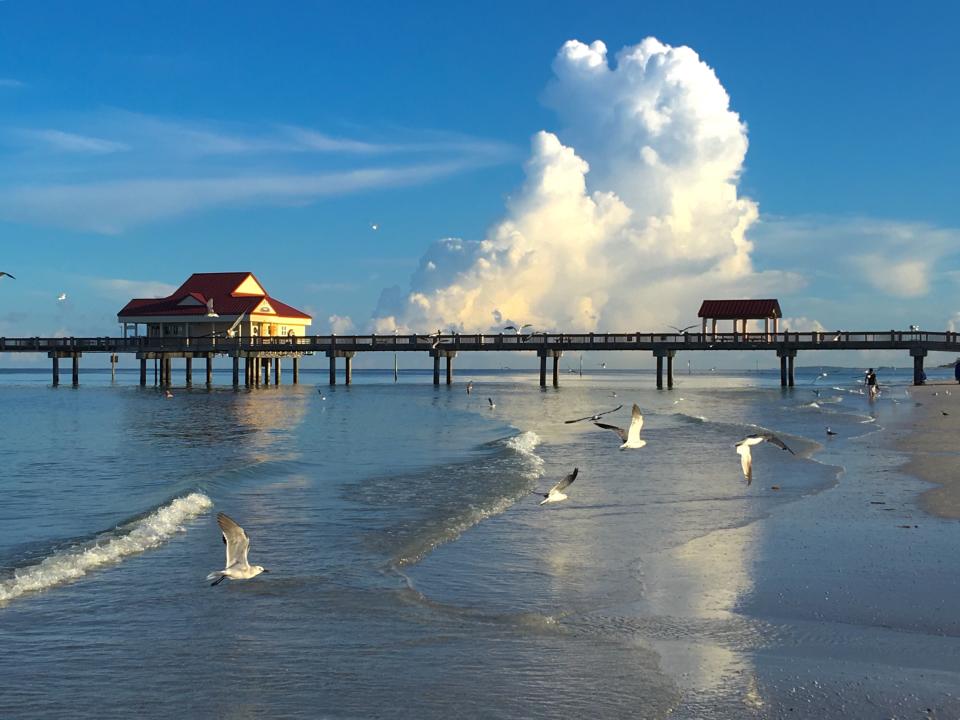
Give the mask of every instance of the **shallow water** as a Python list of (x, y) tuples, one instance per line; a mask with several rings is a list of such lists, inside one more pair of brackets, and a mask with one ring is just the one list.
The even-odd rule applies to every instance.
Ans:
[[(353, 387), (326, 388), (323, 374), (302, 373), (302, 385), (244, 391), (175, 388), (173, 400), (135, 386), (135, 374), (83, 374), (80, 389), (47, 387), (45, 374), (0, 373), (0, 395), (9, 418), (1, 445), (0, 564), (0, 717), (89, 716), (391, 717), (444, 718), (456, 713), (486, 717), (879, 717), (921, 705), (960, 715), (960, 706), (946, 689), (958, 675), (956, 525), (923, 517), (924, 531), (904, 540), (899, 524), (921, 524), (913, 503), (918, 484), (896, 473), (896, 456), (884, 450), (884, 423), (910, 414), (905, 375), (885, 374), (886, 393), (871, 404), (851, 371), (830, 370), (827, 379), (800, 370), (797, 388), (782, 391), (772, 373), (680, 375), (674, 391), (655, 391), (650, 373), (608, 372), (562, 377), (560, 390), (540, 391), (532, 375), (475, 372), (472, 396), (461, 385), (434, 389), (425, 374), (357, 373)], [(251, 535), (251, 559), (272, 571), (252, 581), (209, 587), (203, 577), (224, 562), (215, 512), (231, 514)], [(621, 452), (615, 434), (568, 419), (625, 404), (609, 421), (626, 425), (633, 401), (644, 410), (646, 448)], [(774, 430), (797, 454), (765, 444), (754, 449), (754, 482), (746, 486), (732, 444), (759, 427)], [(565, 503), (540, 507), (536, 495), (575, 467), (580, 471)]]

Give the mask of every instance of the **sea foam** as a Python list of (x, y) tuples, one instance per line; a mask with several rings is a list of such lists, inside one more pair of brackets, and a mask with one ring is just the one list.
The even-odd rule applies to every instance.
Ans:
[(28, 593), (42, 591), (57, 585), (77, 579), (98, 568), (119, 562), (124, 558), (160, 546), (175, 534), (184, 530), (183, 523), (203, 513), (214, 504), (204, 493), (196, 492), (176, 499), (143, 517), (98, 536), (92, 540), (54, 553), (36, 564), (18, 568), (12, 578), (0, 581), (0, 604)]

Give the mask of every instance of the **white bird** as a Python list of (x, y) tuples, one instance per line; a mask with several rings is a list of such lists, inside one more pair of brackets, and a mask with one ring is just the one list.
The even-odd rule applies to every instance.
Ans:
[(377, 231), (379, 229), (379, 225), (375, 223), (372, 223), (370, 226), (373, 231)]
[(640, 438), (640, 434), (643, 424), (643, 417), (638, 406), (634, 403), (632, 408), (631, 423), (627, 431), (617, 426), (597, 422), (593, 422), (596, 426), (616, 432), (623, 442), (620, 448), (622, 450), (640, 448), (645, 446), (646, 442)]
[(226, 560), (225, 569), (221, 571), (215, 571), (207, 575), (207, 581), (212, 580), (211, 586), (217, 585), (226, 578), (234, 580), (249, 579), (269, 571), (259, 565), (250, 565), (248, 561), (249, 539), (241, 526), (221, 511), (217, 516), (217, 521), (222, 533), (223, 541), (226, 547)]
[(750, 447), (766, 441), (788, 451), (792, 454), (795, 454), (793, 450), (787, 446), (784, 442), (774, 435), (770, 433), (762, 433), (748, 436), (736, 444), (736, 451), (741, 457), (741, 464), (744, 476), (749, 486), (752, 481), (752, 457)]
[(473, 384), (472, 380), (470, 381), (469, 381), (466, 387), (466, 392), (467, 394), (471, 394), (473, 390)]
[(57, 300), (61, 302), (66, 300), (67, 298), (67, 294), (65, 293), (60, 293), (57, 298)]
[(826, 428), (826, 434), (829, 436), (836, 436), (838, 433), (834, 431), (828, 426)]
[(540, 504), (541, 505), (549, 503), (559, 502), (565, 500), (568, 496), (562, 492), (573, 483), (578, 474), (578, 468), (574, 468), (573, 472), (566, 476), (558, 482), (546, 493), (535, 493), (544, 497)]
[(491, 400), (493, 399), (488, 397), (489, 408), (493, 410), (496, 406), (493, 400)]
[(167, 390), (164, 395), (165, 399), (171, 399), (174, 397), (173, 393), (169, 390)]
[(563, 421), (567, 424), (570, 424), (580, 422), (586, 420), (597, 420), (604, 415), (612, 413), (618, 411), (624, 406), (621, 403), (618, 407), (608, 411), (599, 412), (590, 416), (581, 417), (576, 419)]

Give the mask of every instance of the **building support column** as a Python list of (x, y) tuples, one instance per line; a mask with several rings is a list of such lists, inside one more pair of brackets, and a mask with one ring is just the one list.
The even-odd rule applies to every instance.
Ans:
[(450, 386), (453, 382), (453, 358), (455, 357), (455, 353), (446, 353), (446, 385)]
[(239, 373), (240, 359), (238, 355), (234, 355), (232, 358), (232, 385), (235, 389), (239, 387)]
[(79, 385), (79, 361), (80, 353), (72, 353), (72, 383), (75, 387)]
[(781, 387), (793, 387), (795, 382), (794, 369), (794, 360), (797, 354), (797, 349), (781, 349), (777, 351), (777, 355), (780, 359), (781, 383)]
[(663, 389), (663, 355), (658, 354), (656, 357), (656, 385), (657, 389)]
[(780, 364), (780, 383), (781, 387), (787, 387), (787, 358), (784, 354), (779, 356)]
[(252, 383), (253, 359), (249, 356), (244, 357), (245, 377), (245, 382), (244, 380), (245, 387), (250, 387)]
[(59, 384), (59, 358), (54, 354), (52, 358), (52, 385), (56, 388)]
[(269, 386), (271, 381), (270, 377), (271, 363), (271, 358), (267, 357), (262, 359), (263, 367), (262, 365), (263, 383), (265, 386)]
[(274, 384), (278, 386), (280, 385), (282, 372), (281, 367), (281, 357), (275, 357), (273, 363), (274, 361)]
[(329, 363), (329, 385), (333, 386), (336, 385), (336, 353), (328, 353)]
[(562, 352), (554, 352), (552, 358), (552, 386), (555, 388), (559, 387), (559, 362)]
[(795, 352), (788, 356), (788, 387), (794, 387), (795, 382), (794, 367), (796, 354)]
[(213, 363), (213, 353), (207, 353), (206, 358), (205, 383), (208, 388), (212, 385)]
[(673, 386), (673, 355), (668, 353), (666, 357), (667, 363), (667, 388), (672, 390)]
[(192, 357), (186, 355), (185, 360), (185, 383), (187, 387), (192, 386)]
[(440, 382), (440, 355), (437, 353), (433, 353), (433, 382), (434, 386), (439, 386)]
[(172, 386), (172, 357), (165, 357), (165, 385), (168, 387)]
[(140, 359), (140, 368), (139, 381), (141, 387), (145, 387), (147, 378), (147, 360), (145, 357)]
[(924, 365), (924, 358), (927, 354), (927, 350), (923, 348), (911, 348), (910, 353), (911, 357), (913, 357), (913, 363), (914, 367), (913, 372), (913, 385), (920, 385), (923, 383)]
[(352, 384), (352, 365), (353, 353), (347, 353), (344, 355), (345, 363), (345, 384), (349, 386)]
[(292, 381), (295, 385), (299, 383), (299, 357), (294, 357), (292, 361), (292, 372), (293, 374)]
[(160, 382), (159, 373), (159, 359), (156, 357), (154, 357), (154, 386), (158, 386)]
[(538, 353), (539, 357), (540, 368), (539, 379), (539, 384), (541, 388), (546, 388), (546, 376), (547, 356), (545, 352)]

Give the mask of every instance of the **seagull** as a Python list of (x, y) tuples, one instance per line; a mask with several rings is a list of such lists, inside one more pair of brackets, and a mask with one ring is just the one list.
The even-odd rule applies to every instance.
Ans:
[(784, 442), (774, 435), (770, 433), (762, 433), (748, 436), (736, 444), (736, 451), (741, 457), (741, 466), (748, 485), (752, 483), (752, 459), (750, 447), (766, 441), (788, 451), (792, 454), (795, 454), (793, 450), (787, 446)]
[(590, 416), (587, 416), (571, 420), (563, 421), (567, 424), (571, 424), (585, 420), (597, 420), (604, 415), (609, 414), (621, 409), (623, 406), (621, 403), (618, 407), (608, 411), (600, 412)]
[(165, 399), (171, 399), (174, 397), (173, 393), (169, 390), (167, 390), (164, 395)]
[(600, 366), (602, 369), (606, 369), (606, 363), (601, 361)]
[(65, 293), (60, 293), (56, 299), (60, 302), (65, 301), (67, 298), (67, 294)]
[(667, 326), (677, 331), (677, 333), (682, 334), (693, 328), (698, 326), (694, 324), (681, 328), (675, 326), (669, 325)]
[(6, 276), (11, 278), (15, 280), (16, 278), (12, 275), (9, 273), (4, 271), (0, 271), (0, 277)]
[(941, 411), (941, 412), (943, 416), (947, 416), (950, 414), (946, 411)]
[(379, 225), (375, 223), (370, 224), (371, 230), (376, 231), (379, 229)]
[(488, 398), (489, 407), (491, 410), (495, 408), (496, 406), (492, 398)]
[(320, 395), (320, 399), (321, 401), (325, 401), (326, 399), (325, 395), (323, 394), (322, 390), (318, 390), (318, 394)]
[[(610, 394), (610, 397), (614, 397), (615, 398), (617, 397), (617, 393), (614, 391), (613, 390)], [(571, 371), (572, 372), (573, 372), (572, 368)]]
[(225, 570), (208, 573), (207, 580), (214, 580), (210, 585), (215, 586), (227, 578), (235, 580), (248, 579), (269, 571), (259, 565), (250, 565), (248, 561), (249, 539), (241, 526), (221, 511), (217, 516), (217, 521), (222, 533), (223, 541), (226, 547), (226, 561)]
[(526, 328), (533, 327), (532, 324), (527, 323), (517, 327), (513, 325), (504, 326), (504, 330), (512, 330), (519, 334), (522, 330)]
[(471, 394), (473, 390), (473, 384), (472, 380), (470, 381), (469, 381), (466, 387), (466, 392), (467, 394)]
[(562, 492), (575, 481), (578, 474), (578, 468), (574, 468), (574, 470), (550, 488), (549, 493), (541, 493), (532, 491), (545, 498), (540, 503), (540, 505), (566, 500), (568, 496)]
[(829, 436), (836, 436), (838, 433), (834, 431), (828, 426), (826, 428), (826, 434)]
[(828, 376), (828, 373), (824, 372), (820, 372), (812, 381), (811, 384), (814, 384), (819, 380)]
[(646, 445), (646, 442), (639, 437), (643, 424), (643, 418), (639, 408), (634, 402), (632, 410), (631, 421), (628, 431), (617, 426), (596, 422), (593, 423), (600, 428), (611, 430), (617, 433), (623, 442), (620, 448), (622, 450), (640, 448)]

